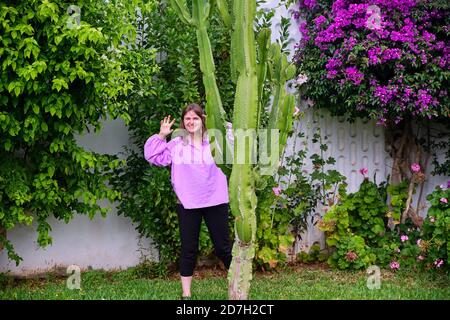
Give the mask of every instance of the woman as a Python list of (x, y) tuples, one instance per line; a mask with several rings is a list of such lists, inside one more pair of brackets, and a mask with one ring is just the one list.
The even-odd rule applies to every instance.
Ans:
[(228, 270), (232, 259), (228, 225), (228, 189), (226, 177), (216, 165), (212, 157), (210, 147), (206, 133), (205, 116), (201, 107), (196, 104), (190, 104), (183, 110), (181, 118), (181, 128), (185, 135), (174, 138), (170, 142), (166, 142), (166, 137), (174, 130), (170, 128), (174, 124), (175, 118), (171, 122), (170, 115), (162, 120), (159, 134), (152, 135), (146, 142), (144, 149), (145, 159), (152, 164), (159, 166), (171, 165), (171, 182), (178, 199), (177, 210), (181, 240), (180, 274), (183, 292), (181, 297), (188, 300), (191, 296), (191, 285), (193, 272), (196, 262), (200, 229), (202, 218), (204, 218), (214, 245), (216, 255), (220, 258)]

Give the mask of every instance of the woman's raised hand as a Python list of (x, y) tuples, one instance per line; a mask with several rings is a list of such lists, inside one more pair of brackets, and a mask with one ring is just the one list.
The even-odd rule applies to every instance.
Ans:
[(171, 126), (174, 124), (175, 120), (174, 118), (171, 122), (171, 117), (170, 115), (166, 117), (159, 123), (161, 124), (160, 129), (159, 136), (164, 139), (166, 138), (166, 136), (173, 132), (173, 129), (171, 129)]

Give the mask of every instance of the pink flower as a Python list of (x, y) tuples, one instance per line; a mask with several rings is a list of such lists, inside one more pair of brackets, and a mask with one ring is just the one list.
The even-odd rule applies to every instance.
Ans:
[(393, 260), (390, 264), (390, 268), (394, 270), (398, 270), (400, 268), (400, 264), (398, 262), (394, 261)]
[(294, 117), (300, 113), (300, 110), (296, 105), (294, 111), (293, 115)]
[(408, 240), (409, 239), (407, 235), (402, 235), (401, 237), (401, 241), (404, 242)]
[(398, 247), (396, 250), (397, 253), (400, 253), (401, 251)]
[(420, 165), (417, 163), (413, 163), (411, 166), (411, 170), (415, 173), (419, 172), (421, 169)]
[(301, 74), (299, 74), (296, 80), (297, 85), (300, 86), (308, 81), (308, 79), (307, 75)]
[(281, 193), (281, 189), (278, 187), (273, 187), (272, 189), (274, 194), (277, 196), (279, 196)]
[(449, 201), (445, 198), (440, 198), (440, 202), (447, 204), (448, 202)]
[(381, 125), (386, 126), (386, 118), (382, 117), (376, 122), (376, 125)]
[(368, 173), (368, 169), (366, 168), (362, 168), (358, 171), (364, 176)]
[(419, 255), (418, 258), (418, 260), (423, 261), (424, 259), (425, 258), (421, 255)]
[(349, 251), (346, 255), (347, 260), (351, 262), (356, 260), (358, 257), (358, 256), (355, 252)]
[(434, 261), (434, 265), (437, 267), (435, 268), (438, 268), (442, 266), (444, 262), (443, 259), (437, 259)]
[(430, 217), (430, 222), (434, 223), (435, 221), (435, 217), (431, 216), (433, 217)]
[(418, 239), (416, 243), (417, 243), (418, 246), (421, 246), (421, 241), (423, 240), (419, 239)]

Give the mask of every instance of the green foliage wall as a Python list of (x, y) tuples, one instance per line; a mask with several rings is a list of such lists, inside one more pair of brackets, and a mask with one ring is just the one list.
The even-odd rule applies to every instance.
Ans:
[(68, 223), (75, 213), (88, 214), (91, 218), (99, 211), (103, 216), (108, 209), (99, 207), (98, 201), (104, 198), (114, 202), (121, 194), (107, 186), (113, 170), (121, 164), (117, 157), (86, 151), (75, 143), (74, 135), (81, 133), (88, 127), (100, 129), (102, 120), (109, 116), (113, 118), (121, 117), (127, 122), (131, 119), (127, 109), (140, 100), (136, 97), (150, 95), (152, 91), (140, 92), (142, 88), (148, 87), (156, 70), (154, 51), (150, 50), (144, 53), (135, 51), (134, 41), (136, 34), (136, 6), (141, 6), (143, 11), (151, 9), (152, 3), (143, 4), (139, 1), (77, 1), (80, 20), (75, 19), (68, 9), (71, 2), (59, 0), (49, 1), (26, 0), (22, 1), (0, 1), (0, 200), (0, 245), (8, 250), (9, 257), (18, 263), (21, 259), (7, 239), (5, 232), (22, 223), (30, 225), (33, 220), (37, 223), (38, 245), (45, 246), (52, 242), (50, 234), (51, 228), (46, 220), (51, 215)]

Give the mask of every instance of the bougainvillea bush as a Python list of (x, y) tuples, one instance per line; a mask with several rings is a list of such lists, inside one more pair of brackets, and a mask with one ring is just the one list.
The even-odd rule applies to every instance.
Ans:
[(449, 119), (450, 113), (448, 94), (448, 83), (450, 62), (449, 29), (449, 6), (447, 1), (385, 0), (358, 1), (342, 0), (334, 1), (300, 0), (299, 11), (294, 13), (294, 19), (298, 20), (302, 37), (296, 53), (300, 71), (310, 79), (303, 95), (315, 102), (315, 107), (324, 107), (329, 109), (335, 114), (343, 114), (373, 118), (383, 125), (400, 123), (403, 119)]

